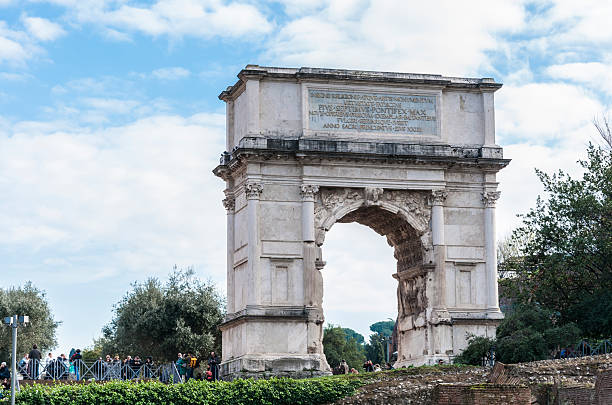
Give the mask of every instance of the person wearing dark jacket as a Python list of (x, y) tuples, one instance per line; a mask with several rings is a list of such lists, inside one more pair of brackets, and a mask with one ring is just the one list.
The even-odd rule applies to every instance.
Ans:
[(70, 359), (70, 362), (73, 364), (76, 376), (76, 381), (80, 380), (80, 375), (82, 359), (81, 350), (77, 349)]
[(212, 379), (215, 381), (219, 380), (219, 367), (220, 361), (218, 357), (216, 356), (215, 352), (211, 352), (208, 361), (208, 365), (210, 366), (210, 370), (212, 374)]
[(8, 389), (10, 385), (10, 379), (11, 377), (10, 372), (5, 361), (0, 364), (0, 382), (2, 386), (4, 389)]
[(30, 378), (34, 379), (38, 379), (39, 377), (39, 369), (40, 363), (42, 356), (36, 344), (34, 344), (31, 351), (29, 353), (30, 362), (29, 364), (31, 365), (30, 370)]

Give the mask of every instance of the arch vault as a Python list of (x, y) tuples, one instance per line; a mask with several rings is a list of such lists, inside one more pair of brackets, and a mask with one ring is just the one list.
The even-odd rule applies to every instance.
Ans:
[(221, 328), (223, 336), (222, 373), (225, 377), (287, 375), (299, 377), (330, 373), (322, 348), (323, 246), (326, 232), (337, 222), (358, 222), (387, 237), (397, 261), (398, 320), (397, 324), (398, 366), (448, 361), (466, 347), (466, 333), (492, 336), (502, 315), (498, 307), (495, 229), (495, 202), (499, 197), (495, 173), (508, 164), (495, 142), (493, 93), (502, 86), (491, 79), (468, 79), (426, 75), (304, 68), (286, 69), (249, 65), (238, 74), (238, 82), (219, 95), (227, 104), (227, 149), (213, 173), (226, 181), (224, 204), (227, 210), (227, 316)]

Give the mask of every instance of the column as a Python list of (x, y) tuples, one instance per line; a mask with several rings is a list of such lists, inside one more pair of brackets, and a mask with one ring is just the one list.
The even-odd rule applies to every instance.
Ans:
[(314, 242), (315, 240), (314, 208), (315, 194), (319, 191), (319, 187), (315, 185), (305, 185), (307, 184), (301, 186), (300, 192), (302, 199), (302, 233), (304, 242)]
[(436, 264), (437, 298), (434, 302), (437, 302), (436, 309), (437, 307), (436, 315), (439, 320), (450, 318), (446, 309), (446, 261), (444, 221), (444, 204), (448, 194), (446, 190), (440, 189), (432, 191), (431, 198), (432, 208), (431, 217), (432, 239)]
[(304, 293), (304, 305), (309, 306), (316, 306), (318, 301), (315, 296), (315, 271), (317, 271), (315, 265), (316, 255), (315, 236), (314, 207), (315, 195), (319, 190), (319, 186), (305, 184), (300, 186), (300, 192), (302, 199), (302, 235), (304, 244), (303, 247), (303, 271)]
[(248, 285), (243, 287), (248, 288), (247, 305), (255, 305), (259, 303), (260, 293), (259, 260), (259, 226), (258, 209), (260, 197), (263, 190), (261, 183), (252, 181), (246, 183), (245, 190), (247, 201), (247, 216), (248, 238)]
[(500, 312), (498, 300), (497, 267), (497, 262), (496, 247), (497, 249), (496, 236), (495, 205), (500, 196), (500, 191), (487, 191), (483, 193), (484, 213), (485, 254), (485, 263), (487, 287), (487, 310), (490, 312)]
[(445, 190), (433, 190), (431, 198), (432, 204), (431, 222), (432, 224), (432, 241), (434, 246), (445, 245), (444, 238), (444, 208), (443, 206), (448, 194)]
[(234, 241), (234, 226), (235, 200), (231, 193), (226, 193), (226, 197), (223, 201), (223, 204), (227, 211), (227, 245), (226, 243), (227, 251), (227, 313), (230, 314), (235, 312), (234, 301), (235, 294), (234, 265), (234, 254), (235, 250)]

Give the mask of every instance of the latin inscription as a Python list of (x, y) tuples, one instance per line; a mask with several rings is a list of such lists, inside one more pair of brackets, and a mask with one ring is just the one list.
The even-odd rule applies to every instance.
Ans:
[(372, 132), (417, 135), (437, 135), (436, 97), (429, 95), (408, 95), (388, 93), (356, 92), (309, 89), (309, 129), (330, 132)]

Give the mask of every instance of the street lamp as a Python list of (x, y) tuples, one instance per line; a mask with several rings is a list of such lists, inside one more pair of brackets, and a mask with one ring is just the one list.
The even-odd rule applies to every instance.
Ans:
[(20, 326), (25, 326), (29, 321), (29, 316), (23, 315), (19, 316), (15, 314), (13, 317), (4, 317), (4, 323), (12, 328), (12, 355), (11, 378), (11, 405), (15, 405), (15, 391), (17, 376), (16, 358), (17, 354), (17, 328)]

